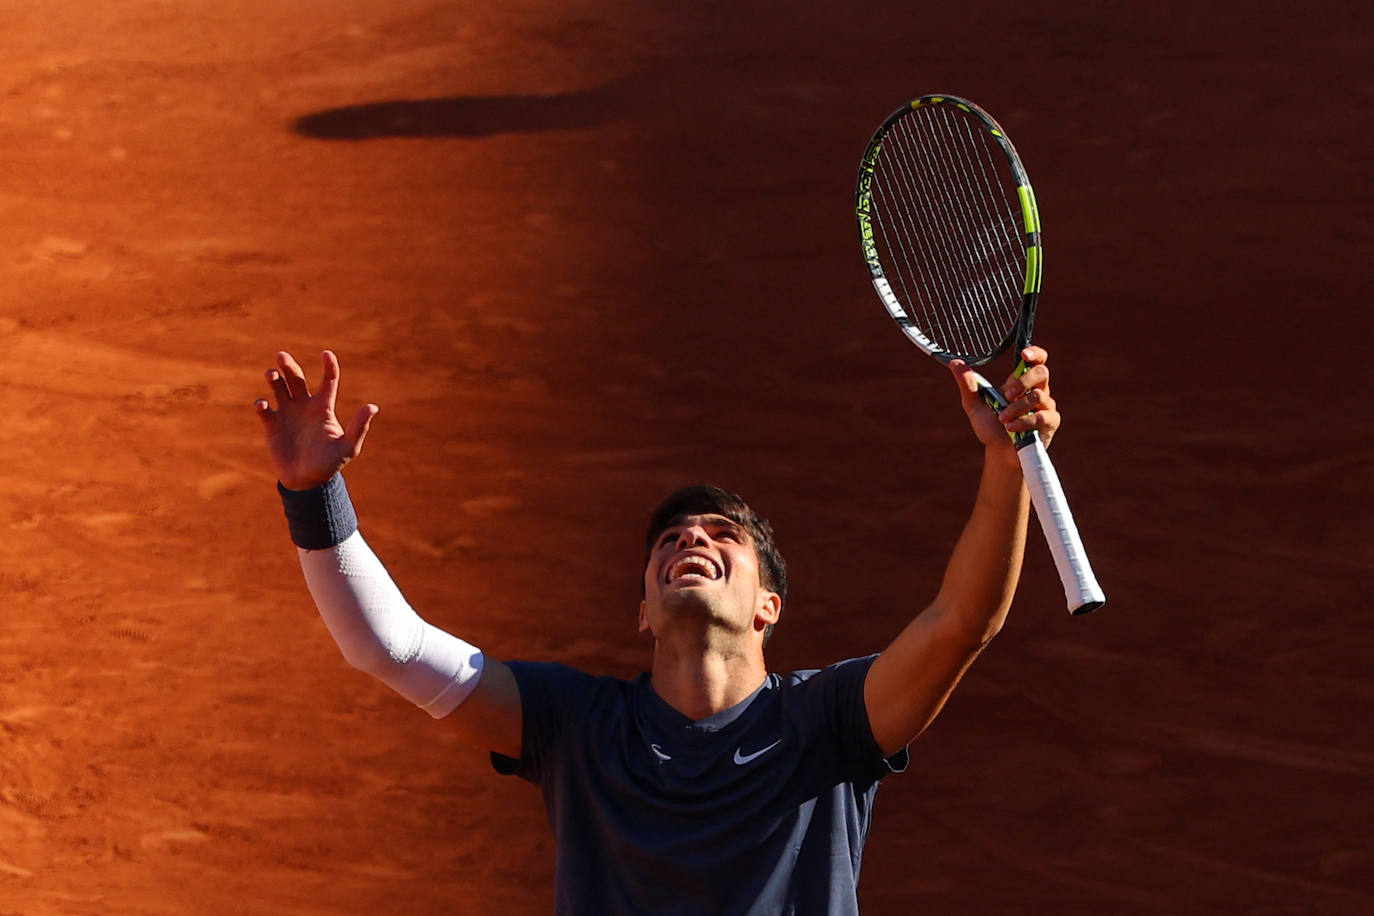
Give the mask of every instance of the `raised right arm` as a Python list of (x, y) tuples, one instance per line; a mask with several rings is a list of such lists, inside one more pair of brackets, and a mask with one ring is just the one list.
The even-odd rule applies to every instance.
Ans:
[(377, 406), (364, 405), (346, 430), (338, 423), (334, 410), (339, 374), (337, 359), (328, 350), (323, 354), (324, 378), (318, 390), (310, 395), (301, 367), (285, 351), (277, 354), (278, 369), (266, 373), (277, 402), (275, 409), (261, 398), (255, 405), (264, 425), (268, 448), (306, 581), (324, 622), (349, 664), (375, 677), (433, 716), (447, 720), (468, 743), (512, 757), (520, 756), (522, 716), (518, 689), (513, 674), (505, 664), (485, 658), (477, 648), (421, 619), (410, 606), (357, 529), (356, 517), (339, 471), (359, 453)]

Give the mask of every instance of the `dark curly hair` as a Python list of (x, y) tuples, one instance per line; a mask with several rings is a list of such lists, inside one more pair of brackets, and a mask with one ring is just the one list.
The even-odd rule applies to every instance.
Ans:
[[(669, 495), (652, 513), (645, 540), (645, 567), (653, 550), (656, 539), (675, 519), (689, 515), (717, 514), (740, 525), (747, 531), (759, 562), (760, 580), (763, 587), (778, 594), (781, 603), (785, 604), (787, 585), (786, 564), (775, 543), (773, 529), (768, 520), (757, 513), (739, 495), (720, 487), (699, 484), (680, 489)], [(764, 644), (771, 638), (773, 627), (771, 623), (764, 631)]]

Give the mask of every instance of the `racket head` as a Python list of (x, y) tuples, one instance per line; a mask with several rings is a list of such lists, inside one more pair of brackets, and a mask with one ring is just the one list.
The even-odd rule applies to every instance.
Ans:
[(1006, 132), (985, 110), (968, 100), (948, 94), (921, 95), (892, 113), (873, 134), (861, 161), (856, 192), (856, 209), (862, 254), (875, 289), (888, 312), (911, 341), (942, 362), (960, 359), (973, 366), (983, 366), (1015, 344), (1018, 351), (1030, 342), (1043, 265), (1038, 205), (1026, 171)]

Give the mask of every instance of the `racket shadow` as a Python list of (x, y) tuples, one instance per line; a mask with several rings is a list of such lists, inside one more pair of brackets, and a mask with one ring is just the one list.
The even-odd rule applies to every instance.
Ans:
[(292, 129), (298, 134), (320, 140), (353, 141), (394, 137), (485, 137), (503, 134), (596, 127), (639, 115), (652, 109), (659, 81), (632, 74), (589, 90), (547, 95), (460, 96), (409, 100), (391, 100), (344, 106), (303, 115), (292, 122)]

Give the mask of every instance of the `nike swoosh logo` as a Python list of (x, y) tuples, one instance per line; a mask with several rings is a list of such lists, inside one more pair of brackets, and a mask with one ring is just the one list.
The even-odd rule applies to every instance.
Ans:
[(660, 761), (669, 761), (673, 758), (664, 752), (662, 750), (657, 744), (651, 744), (650, 747), (652, 752), (658, 757)]
[(782, 738), (767, 746), (757, 751), (747, 755), (741, 754), (742, 748), (737, 748), (734, 754), (733, 760), (736, 765), (744, 765), (752, 761), (781, 744)]

